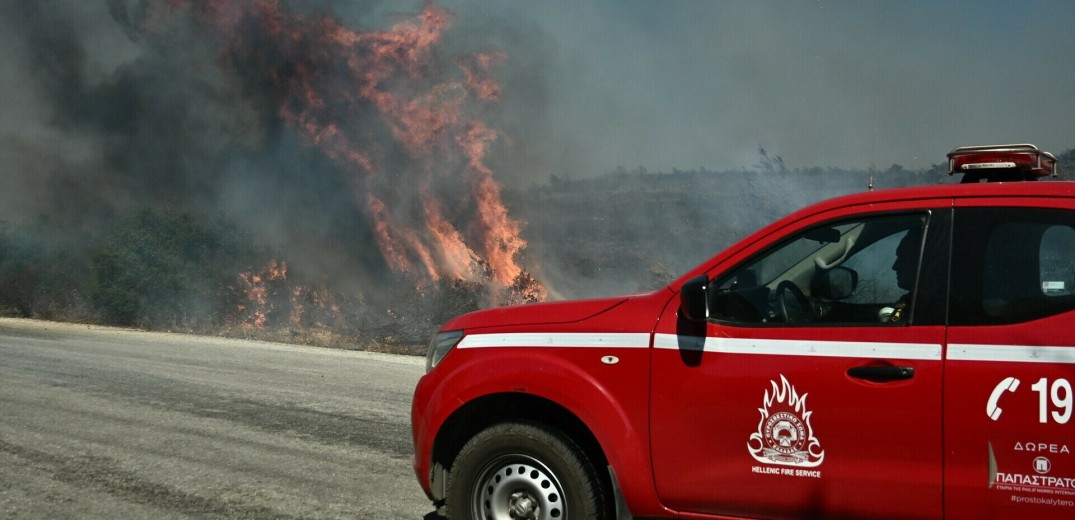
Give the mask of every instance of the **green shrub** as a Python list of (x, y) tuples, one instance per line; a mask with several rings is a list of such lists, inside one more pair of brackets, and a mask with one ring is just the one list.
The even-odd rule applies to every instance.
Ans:
[(39, 220), (19, 226), (0, 222), (0, 315), (76, 321), (87, 319), (89, 313), (84, 298), (89, 265), (82, 242), (82, 234), (58, 226), (46, 219)]
[(174, 328), (201, 330), (220, 325), (225, 310), (221, 290), (259, 253), (248, 238), (241, 235), (234, 225), (223, 219), (211, 221), (194, 214), (145, 209), (129, 217), (120, 219), (106, 235), (92, 258), (93, 276), (91, 287), (91, 301), (104, 321), (118, 325), (135, 325), (153, 328)]

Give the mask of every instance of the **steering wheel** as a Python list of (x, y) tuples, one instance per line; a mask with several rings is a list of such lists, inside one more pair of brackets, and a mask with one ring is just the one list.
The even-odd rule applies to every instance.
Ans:
[(797, 285), (789, 280), (784, 280), (777, 285), (775, 292), (775, 296), (779, 313), (784, 323), (802, 323), (814, 321), (816, 318), (813, 307), (810, 301)]

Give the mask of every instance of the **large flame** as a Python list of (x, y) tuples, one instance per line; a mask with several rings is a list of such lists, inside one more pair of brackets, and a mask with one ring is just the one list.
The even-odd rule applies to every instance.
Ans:
[(314, 146), (351, 175), (357, 201), (365, 210), (384, 261), (393, 270), (429, 280), (451, 279), (488, 282), (508, 301), (521, 296), (509, 294), (522, 288), (523, 300), (545, 299), (546, 291), (521, 265), (519, 255), (527, 244), (521, 237), (521, 224), (510, 217), (486, 157), (499, 134), (472, 115), (477, 106), (500, 100), (500, 85), (489, 75), (494, 66), (508, 58), (503, 52), (488, 52), (459, 57), (447, 72), (435, 51), (452, 22), (452, 14), (431, 3), (410, 19), (400, 21), (387, 30), (363, 32), (350, 29), (332, 17), (313, 17), (296, 13), (277, 0), (167, 0), (173, 11), (188, 12), (220, 41), (222, 63), (271, 88), (278, 107), (277, 116), (309, 146)]

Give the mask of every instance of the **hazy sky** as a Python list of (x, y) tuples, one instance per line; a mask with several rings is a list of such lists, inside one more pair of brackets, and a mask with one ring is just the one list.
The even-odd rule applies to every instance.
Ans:
[[(460, 52), (499, 48), (511, 57), (503, 69), (503, 111), (510, 134), (498, 162), (502, 179), (542, 181), (551, 173), (581, 177), (622, 167), (655, 170), (748, 167), (756, 163), (758, 145), (784, 158), (789, 166), (887, 167), (894, 163), (917, 168), (944, 161), (944, 153), (957, 145), (1032, 142), (1057, 154), (1075, 146), (1075, 28), (1075, 2), (1064, 0), (1019, 1), (821, 1), (439, 0), (457, 19), (450, 36), (463, 43)], [(84, 79), (91, 83), (144, 53), (109, 15), (105, 0), (71, 1), (46, 0), (57, 19), (75, 20), (87, 64)], [(21, 139), (56, 138), (46, 130), (48, 114), (21, 72), (0, 72), (0, 90), (8, 102), (0, 111), (0, 127)], [(332, 11), (354, 28), (376, 30), (420, 10), (422, 1), (324, 0), (291, 4)], [(0, 51), (21, 56), (33, 43), (0, 35)], [(134, 6), (141, 0), (111, 0)]]
[(1075, 146), (1075, 34), (1075, 2), (1063, 0), (1021, 1), (712, 1), (568, 0), (512, 1), (447, 0), (441, 3), (462, 18), (474, 10), (492, 9), (508, 19), (523, 19), (537, 26), (551, 55), (542, 77), (547, 87), (548, 118), (540, 125), (542, 151), (553, 164), (585, 172), (642, 166), (656, 170), (749, 166), (757, 162), (758, 145), (784, 157), (789, 166), (887, 167), (894, 163), (916, 168), (944, 161), (944, 154), (957, 145), (1032, 142), (1057, 154)]

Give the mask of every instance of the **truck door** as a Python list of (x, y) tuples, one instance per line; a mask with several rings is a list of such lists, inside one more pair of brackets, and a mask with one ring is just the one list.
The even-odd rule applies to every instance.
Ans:
[(1056, 199), (1047, 203), (1012, 199), (1008, 208), (986, 207), (983, 201), (960, 202), (954, 217), (952, 287), (945, 384), (946, 517), (952, 519), (1027, 518), (1043, 519), (1075, 519), (1075, 425), (1073, 393), (1075, 382), (1075, 214), (1068, 199)]
[(756, 517), (849, 518), (939, 518), (942, 513), (941, 403), (944, 282), (950, 209), (930, 211), (924, 201), (918, 210), (871, 207), (869, 216), (856, 216), (851, 210), (801, 220), (716, 261), (707, 274), (708, 320), (700, 323), (681, 317), (678, 297), (667, 308), (655, 339), (652, 396), (652, 456), (658, 493), (664, 505), (681, 512)]

